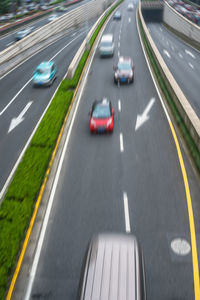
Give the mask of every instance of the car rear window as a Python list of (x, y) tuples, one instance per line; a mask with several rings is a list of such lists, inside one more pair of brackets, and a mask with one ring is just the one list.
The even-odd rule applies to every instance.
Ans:
[(121, 70), (130, 70), (131, 68), (131, 64), (127, 62), (128, 63), (124, 62), (122, 63), (118, 63), (118, 69)]

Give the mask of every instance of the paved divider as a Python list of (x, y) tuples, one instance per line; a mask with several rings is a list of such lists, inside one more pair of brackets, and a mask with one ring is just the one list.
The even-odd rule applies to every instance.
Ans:
[[(60, 34), (65, 34), (67, 30), (82, 23), (99, 15), (105, 10), (105, 6), (109, 5), (114, 1), (110, 0), (107, 1), (103, 0), (93, 0), (78, 7), (46, 25), (32, 33), (28, 36), (9, 47), (0, 53), (0, 75), (2, 75), (8, 71), (6, 65), (9, 66), (10, 62), (14, 58), (18, 58), (16, 60), (18, 64), (24, 60), (31, 55), (32, 55), (31, 51), (26, 51), (38, 44), (41, 44), (49, 39), (53, 36)], [(14, 66), (11, 64), (10, 69)]]
[(179, 113), (183, 120), (189, 132), (199, 151), (200, 151), (200, 121), (198, 117), (180, 88), (169, 70), (158, 50), (153, 41), (144, 21), (141, 10), (141, 3), (139, 3), (138, 11), (143, 30), (153, 55), (166, 86), (177, 108)]

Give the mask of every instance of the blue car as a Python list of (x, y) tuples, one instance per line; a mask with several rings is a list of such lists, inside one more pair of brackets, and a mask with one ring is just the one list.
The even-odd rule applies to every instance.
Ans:
[(47, 62), (43, 62), (38, 65), (34, 72), (33, 77), (33, 85), (36, 86), (51, 86), (51, 85), (56, 78), (57, 70), (57, 69), (54, 62), (53, 61), (49, 61)]

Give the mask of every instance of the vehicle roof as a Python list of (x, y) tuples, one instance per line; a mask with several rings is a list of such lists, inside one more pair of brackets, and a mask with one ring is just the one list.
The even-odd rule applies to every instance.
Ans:
[(120, 56), (119, 59), (118, 63), (119, 62), (120, 63), (124, 62), (131, 63), (132, 61), (132, 59), (131, 58), (127, 56), (128, 57)]
[(95, 106), (99, 105), (103, 105), (107, 106), (112, 102), (106, 98), (104, 98), (100, 100), (95, 100), (94, 104)]
[(112, 41), (113, 37), (113, 35), (111, 34), (105, 34), (104, 36), (103, 34), (101, 41)]
[(48, 68), (52, 66), (53, 65), (53, 61), (43, 61), (45, 62), (41, 62), (37, 67), (38, 68)]
[(138, 299), (137, 296), (139, 292), (139, 284), (136, 278), (136, 273), (138, 270), (138, 244), (136, 239), (133, 235), (123, 234), (100, 234), (93, 238), (88, 253), (89, 260), (88, 265), (88, 269), (86, 269), (85, 288), (82, 292), (81, 298), (87, 300), (97, 300), (95, 299), (104, 300), (133, 300)]

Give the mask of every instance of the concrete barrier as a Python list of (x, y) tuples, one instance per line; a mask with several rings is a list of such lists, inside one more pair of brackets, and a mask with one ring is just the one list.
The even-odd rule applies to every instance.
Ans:
[(183, 119), (199, 151), (200, 151), (200, 121), (198, 117), (180, 88), (169, 70), (153, 41), (144, 21), (141, 11), (141, 3), (139, 2), (138, 10), (139, 16), (141, 23), (153, 54), (157, 62), (158, 66), (165, 81), (167, 85), (167, 87), (173, 99), (173, 100), (177, 107), (181, 116)]
[(166, 24), (185, 36), (191, 39), (200, 44), (200, 27), (186, 18), (181, 14), (179, 13), (165, 1), (164, 3), (163, 20)]
[[(0, 53), (0, 66), (6, 63), (15, 57), (21, 55), (21, 61), (27, 58), (28, 55), (30, 55), (28, 51), (25, 55), (23, 55), (26, 51), (37, 44), (42, 42), (57, 34), (61, 33), (65, 34), (67, 30), (75, 25), (78, 25), (84, 22), (86, 22), (86, 18), (90, 19), (100, 15), (105, 7), (105, 4), (108, 5), (110, 4), (111, 0), (107, 0), (105, 3), (105, 0), (93, 0), (89, 2), (74, 9), (74, 10), (67, 13), (55, 20), (32, 33), (28, 36), (21, 40), (17, 42)], [(3, 70), (1, 70), (0, 74), (3, 75)]]
[(103, 18), (110, 9), (114, 5), (119, 1), (117, 0), (111, 5), (111, 7), (107, 8), (107, 10), (102, 14), (94, 25), (91, 29), (86, 38), (82, 43), (79, 49), (73, 59), (70, 65), (66, 74), (66, 78), (72, 78), (75, 72), (76, 68), (77, 67), (80, 60), (83, 54), (86, 49), (87, 45), (87, 41), (89, 41), (99, 24)]

